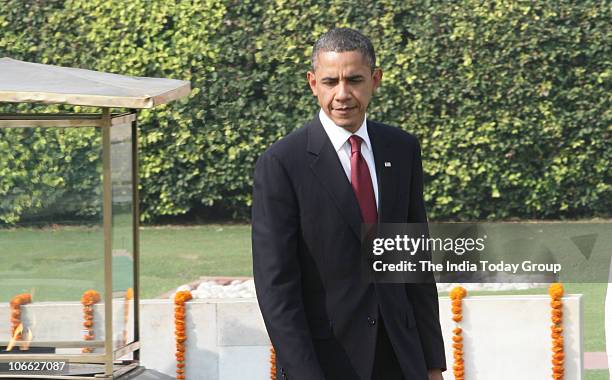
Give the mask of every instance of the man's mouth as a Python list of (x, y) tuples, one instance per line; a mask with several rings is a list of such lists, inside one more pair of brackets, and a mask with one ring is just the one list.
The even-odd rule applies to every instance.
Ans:
[(347, 112), (352, 110), (357, 107), (353, 106), (349, 107), (350, 106), (342, 106), (340, 107), (333, 107), (332, 109), (333, 111), (342, 112)]

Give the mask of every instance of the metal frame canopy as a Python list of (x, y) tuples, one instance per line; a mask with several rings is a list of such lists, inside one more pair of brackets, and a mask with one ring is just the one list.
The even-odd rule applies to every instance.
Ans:
[(190, 93), (190, 82), (161, 78), (134, 77), (88, 70), (25, 62), (4, 57), (0, 59), (0, 102), (35, 103), (59, 103), (73, 105), (126, 108), (151, 108), (184, 97)]
[[(38, 361), (42, 360), (53, 361), (61, 360), (71, 363), (93, 363), (102, 369), (95, 375), (61, 375), (44, 377), (58, 379), (117, 379), (139, 367), (139, 239), (138, 146), (137, 109), (154, 107), (190, 95), (190, 82), (161, 78), (133, 77), (81, 69), (25, 62), (7, 58), (0, 58), (0, 102), (59, 104), (101, 107), (101, 113), (24, 113), (0, 114), (0, 128), (68, 128), (93, 127), (100, 130), (102, 145), (102, 187), (103, 191), (102, 216), (104, 243), (104, 340), (65, 342), (54, 342), (59, 347), (98, 347), (104, 349), (104, 353), (58, 354), (17, 354), (5, 353), (0, 356), (2, 360)], [(134, 336), (132, 342), (116, 349), (113, 345), (113, 189), (111, 174), (111, 128), (128, 128), (131, 135), (131, 155), (132, 211)], [(8, 375), (0, 374), (0, 378), (40, 378), (40, 375)], [(118, 367), (116, 361), (130, 353), (134, 354), (133, 360), (123, 361)], [(110, 108), (128, 108), (127, 112), (112, 113)]]

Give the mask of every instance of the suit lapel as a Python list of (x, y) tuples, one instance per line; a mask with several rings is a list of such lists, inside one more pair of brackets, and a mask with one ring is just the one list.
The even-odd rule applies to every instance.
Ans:
[(378, 219), (379, 223), (387, 222), (393, 214), (393, 208), (396, 200), (397, 192), (397, 182), (398, 178), (396, 173), (394, 173), (397, 169), (397, 162), (395, 168), (393, 165), (393, 152), (391, 148), (391, 142), (385, 138), (384, 131), (373, 122), (368, 121), (367, 124), (369, 138), (371, 140), (377, 176), (379, 200), (378, 215)]
[(329, 193), (339, 211), (343, 216), (357, 238), (360, 239), (361, 235), (361, 227), (362, 219), (357, 200), (349, 181), (345, 174), (336, 152), (333, 147), (322, 126), (318, 116), (308, 125), (308, 143), (307, 150), (313, 157), (310, 167), (313, 171), (315, 176)]

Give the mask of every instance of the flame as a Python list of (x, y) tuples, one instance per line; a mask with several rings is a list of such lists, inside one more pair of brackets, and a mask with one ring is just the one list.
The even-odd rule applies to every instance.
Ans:
[[(20, 350), (24, 351), (29, 349), (30, 346), (33, 339), (33, 334), (31, 328), (24, 328), (23, 322), (14, 328), (12, 337), (10, 339), (5, 351), (10, 351), (14, 348), (16, 344), (19, 344)], [(36, 288), (32, 288), (30, 293), (25, 293), (17, 295), (11, 299), (10, 303), (12, 311), (12, 316), (11, 320), (13, 327), (15, 323), (20, 322), (21, 312), (22, 306), (32, 302), (34, 292)], [(26, 336), (24, 340), (23, 336), (24, 331)]]
[[(33, 334), (31, 329), (24, 327), (21, 322), (15, 330), (13, 335), (9, 341), (5, 351), (11, 351), (18, 343), (21, 351), (29, 350), (29, 348), (33, 339)], [(25, 338), (21, 337), (25, 330)]]
[(17, 328), (14, 331), (13, 335), (9, 341), (9, 342), (5, 350), (6, 351), (11, 351), (12, 349), (15, 345), (18, 340), (19, 335), (22, 333), (23, 329), (23, 324), (19, 324)]

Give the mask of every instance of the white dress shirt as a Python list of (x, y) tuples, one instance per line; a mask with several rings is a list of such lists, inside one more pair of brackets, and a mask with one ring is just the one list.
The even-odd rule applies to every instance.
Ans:
[[(341, 164), (350, 183), (351, 181), (351, 166), (350, 162), (351, 152), (351, 146), (348, 140), (352, 133), (343, 128), (336, 125), (325, 113), (321, 108), (319, 113), (319, 117), (324, 129), (332, 144), (339, 158)], [(366, 122), (367, 116), (366, 116), (361, 126), (354, 134), (362, 138), (361, 153), (367, 164), (372, 182), (377, 208), (379, 203), (378, 185), (372, 147), (367, 130)]]

